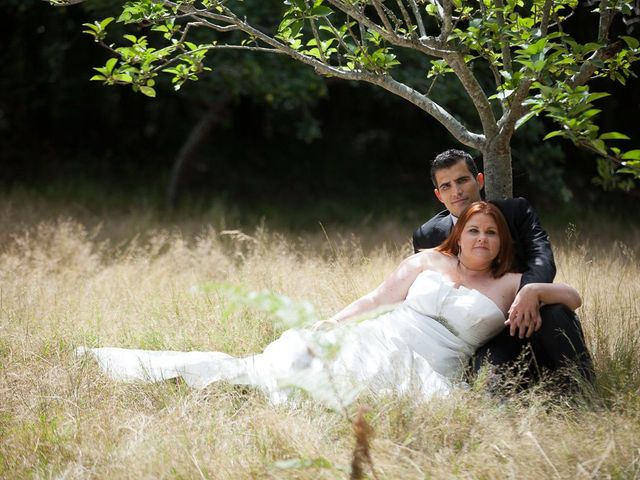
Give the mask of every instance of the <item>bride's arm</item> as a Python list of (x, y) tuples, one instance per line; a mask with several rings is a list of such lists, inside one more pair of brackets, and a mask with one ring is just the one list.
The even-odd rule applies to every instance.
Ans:
[(409, 288), (415, 280), (418, 274), (422, 272), (425, 268), (424, 264), (425, 254), (419, 253), (404, 260), (376, 289), (353, 302), (330, 318), (327, 322), (334, 323), (341, 322), (353, 317), (366, 313), (384, 305), (392, 304), (400, 302), (406, 298)]
[(521, 290), (522, 292), (526, 289), (536, 296), (539, 302), (545, 304), (553, 304), (558, 303), (563, 304), (572, 310), (575, 310), (582, 305), (582, 300), (580, 294), (572, 287), (566, 284), (560, 283), (531, 283), (524, 286)]
[(518, 334), (519, 338), (529, 337), (542, 326), (542, 320), (540, 314), (540, 305), (559, 303), (565, 305), (573, 311), (582, 305), (582, 300), (578, 292), (571, 286), (559, 283), (533, 283), (527, 284), (518, 290), (521, 281), (518, 279), (515, 298), (510, 306), (505, 324), (509, 326), (511, 336)]

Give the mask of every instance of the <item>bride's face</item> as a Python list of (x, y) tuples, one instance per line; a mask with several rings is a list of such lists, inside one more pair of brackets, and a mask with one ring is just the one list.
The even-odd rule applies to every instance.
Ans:
[(496, 223), (492, 216), (482, 213), (478, 213), (471, 216), (464, 227), (458, 244), (460, 251), (460, 255), (464, 255), (467, 259), (475, 259), (490, 262), (497, 257), (500, 249), (500, 240)]

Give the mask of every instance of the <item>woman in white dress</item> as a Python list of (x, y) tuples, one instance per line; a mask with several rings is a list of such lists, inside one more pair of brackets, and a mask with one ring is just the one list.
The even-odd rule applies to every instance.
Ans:
[[(437, 248), (419, 252), (407, 258), (373, 291), (352, 303), (328, 320), (320, 322), (309, 329), (291, 329), (266, 347), (262, 353), (237, 359), (221, 352), (170, 352), (113, 348), (79, 349), (79, 353), (91, 353), (111, 378), (128, 381), (157, 381), (181, 376), (191, 387), (202, 388), (217, 381), (257, 386), (275, 403), (284, 401), (300, 390), (334, 408), (346, 406), (364, 391), (373, 394), (414, 392), (423, 397), (446, 393), (459, 382), (470, 357), (476, 349), (504, 328), (507, 312), (518, 290), (521, 275), (509, 272), (511, 260), (511, 240), (508, 228), (500, 211), (491, 203), (475, 202), (460, 216), (449, 238)], [(576, 289), (564, 284), (529, 284), (524, 287), (535, 293), (540, 303), (562, 303), (574, 310), (582, 304)]]

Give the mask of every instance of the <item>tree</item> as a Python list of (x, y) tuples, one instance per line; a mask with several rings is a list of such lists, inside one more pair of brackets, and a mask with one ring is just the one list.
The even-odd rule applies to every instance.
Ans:
[[(125, 3), (117, 22), (139, 25), (163, 36), (154, 40), (155, 48), (147, 36), (124, 35), (125, 46), (116, 46), (106, 42), (107, 28), (113, 17), (85, 25), (86, 31), (114, 54), (92, 79), (109, 85), (122, 84), (149, 96), (155, 96), (155, 78), (162, 73), (170, 75), (176, 90), (208, 69), (204, 59), (211, 51), (231, 49), (283, 54), (314, 68), (317, 74), (376, 85), (414, 104), (440, 122), (458, 142), (483, 153), (487, 198), (503, 198), (512, 196), (511, 141), (516, 129), (534, 116), (544, 116), (560, 126), (544, 138), (563, 137), (590, 150), (600, 158), (600, 174), (611, 184), (614, 172), (640, 177), (640, 150), (624, 151), (610, 143), (630, 138), (620, 132), (600, 132), (595, 122), (599, 110), (592, 104), (608, 93), (590, 91), (590, 80), (605, 77), (622, 84), (633, 73), (632, 68), (640, 55), (639, 41), (628, 34), (639, 11), (632, 0), (598, 0), (580, 5), (577, 0), (483, 0), (476, 2), (446, 0), (288, 0), (276, 26), (256, 25), (244, 2), (228, 0), (135, 0)], [(421, 91), (398, 76), (405, 53), (427, 57), (431, 65), (426, 75), (434, 82), (448, 76), (455, 77), (473, 108), (450, 112), (430, 96), (431, 88)], [(571, 18), (583, 8), (590, 8), (594, 21), (592, 30), (568, 34)], [(210, 32), (206, 40), (192, 41), (197, 30)], [(57, 5), (76, 3), (82, 0), (48, 0)], [(478, 132), (468, 126), (479, 123)], [(622, 185), (632, 185), (628, 179)]]

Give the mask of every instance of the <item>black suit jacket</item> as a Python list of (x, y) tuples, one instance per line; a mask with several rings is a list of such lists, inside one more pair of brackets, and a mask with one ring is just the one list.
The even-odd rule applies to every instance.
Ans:
[[(527, 284), (536, 282), (549, 283), (553, 282), (556, 271), (552, 250), (547, 234), (541, 226), (539, 219), (527, 200), (523, 198), (508, 199), (492, 201), (501, 211), (505, 217), (513, 239), (514, 255), (513, 271), (523, 273), (521, 287)], [(446, 209), (436, 215), (413, 232), (413, 244), (415, 252), (427, 248), (432, 248), (443, 242), (449, 234), (453, 226), (453, 221), (450, 213)]]

